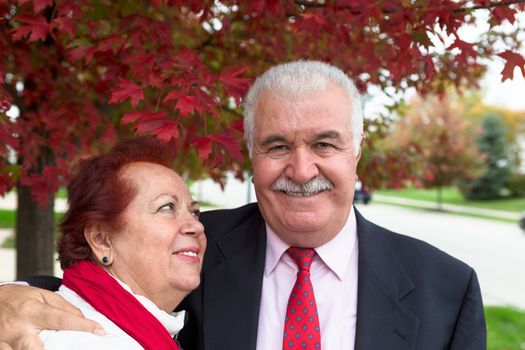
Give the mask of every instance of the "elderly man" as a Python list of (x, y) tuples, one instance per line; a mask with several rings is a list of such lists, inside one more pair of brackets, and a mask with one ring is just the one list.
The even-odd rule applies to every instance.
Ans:
[[(486, 349), (486, 333), (483, 309), (478, 281), (472, 268), (423, 242), (391, 232), (364, 219), (352, 206), (357, 167), (363, 135), (362, 101), (352, 81), (339, 69), (321, 62), (299, 61), (273, 67), (255, 81), (245, 100), (245, 135), (253, 167), (253, 179), (258, 202), (237, 209), (206, 212), (201, 217), (208, 239), (201, 286), (186, 298), (182, 306), (191, 315), (179, 339), (184, 349), (220, 350), (225, 349), (357, 349), (361, 350), (442, 349)], [(39, 327), (56, 328), (58, 318), (70, 328), (92, 330), (93, 324), (39, 303), (37, 299), (50, 298), (46, 292), (37, 292), (29, 287), (7, 286), (0, 289), (0, 304), (7, 305), (0, 317), (0, 339), (14, 344), (14, 339), (31, 340), (31, 330)], [(27, 307), (20, 315), (12, 311), (29, 299), (34, 308)], [(64, 309), (69, 307), (54, 299), (49, 303)], [(14, 319), (18, 326), (7, 326)], [(44, 321), (42, 314), (51, 315)]]

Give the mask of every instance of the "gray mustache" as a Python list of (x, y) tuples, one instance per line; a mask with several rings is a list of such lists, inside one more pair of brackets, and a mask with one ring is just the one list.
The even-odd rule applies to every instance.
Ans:
[(322, 175), (318, 175), (307, 182), (302, 184), (300, 184), (283, 176), (279, 177), (271, 186), (271, 190), (276, 191), (280, 191), (285, 192), (289, 194), (300, 195), (310, 195), (326, 190), (334, 188), (332, 182)]

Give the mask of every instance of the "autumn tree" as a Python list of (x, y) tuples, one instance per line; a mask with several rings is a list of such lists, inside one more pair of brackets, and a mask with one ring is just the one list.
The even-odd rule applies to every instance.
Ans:
[[(418, 96), (412, 99), (405, 109), (401, 111), (402, 115), (389, 139), (390, 144), (403, 150), (408, 153), (415, 153), (417, 157), (414, 168), (418, 174), (415, 184), (428, 188), (437, 188), (437, 209), (442, 210), (442, 187), (454, 185), (465, 179), (473, 179), (479, 176), (483, 163), (483, 159), (476, 146), (477, 131), (474, 125), (469, 125), (463, 116), (464, 112), (457, 100), (457, 96), (445, 95), (428, 95), (423, 98)], [(417, 148), (417, 152), (412, 151)]]
[[(38, 261), (32, 259), (49, 253), (53, 235), (50, 218), (54, 193), (67, 178), (73, 160), (103, 148), (124, 133), (152, 134), (171, 144), (179, 153), (176, 169), (188, 177), (198, 177), (205, 173), (220, 181), (225, 170), (233, 170), (239, 177), (248, 166), (241, 147), (240, 100), (250, 80), (274, 63), (300, 58), (320, 59), (338, 65), (354, 78), (362, 92), (372, 84), (386, 90), (415, 88), (419, 91), (441, 90), (446, 81), (456, 85), (474, 84), (483, 72), (485, 59), (499, 58), (506, 61), (503, 79), (511, 78), (514, 66), (525, 70), (525, 59), (518, 53), (519, 41), (506, 33), (499, 33), (497, 25), (503, 22), (513, 23), (525, 0), (501, 1), (478, 0), (306, 1), (297, 0), (211, 1), (198, 0), (106, 1), (80, 0), (5, 0), (0, 3), (0, 140), (0, 193), (17, 186), (19, 199), (17, 234), (18, 254), (18, 276), (52, 272), (48, 256)], [(474, 23), (473, 12), (488, 11), (491, 28), (478, 42), (465, 42), (460, 35), (460, 27)], [(370, 154), (362, 175), (372, 180), (383, 165)], [(9, 119), (5, 114), (11, 104), (18, 106), (21, 115), (15, 120)], [(505, 35), (505, 48), (496, 50), (493, 43)], [(394, 152), (385, 161), (396, 162)]]

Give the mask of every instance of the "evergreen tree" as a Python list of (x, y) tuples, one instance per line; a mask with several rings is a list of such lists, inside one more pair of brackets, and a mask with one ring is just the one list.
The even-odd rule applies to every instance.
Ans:
[(489, 115), (482, 119), (482, 133), (479, 138), (477, 143), (479, 152), (484, 155), (486, 169), (480, 177), (474, 180), (465, 183), (464, 193), (468, 199), (494, 199), (502, 196), (508, 178), (511, 172), (511, 162), (509, 161), (508, 146), (505, 140), (506, 129), (502, 120), (496, 115)]

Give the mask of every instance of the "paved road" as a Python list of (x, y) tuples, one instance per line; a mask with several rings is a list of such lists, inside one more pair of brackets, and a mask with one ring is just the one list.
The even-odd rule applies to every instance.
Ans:
[(368, 219), (391, 230), (421, 239), (437, 247), (455, 257), (467, 263), (476, 270), (480, 283), (485, 304), (509, 305), (525, 309), (525, 236), (516, 224), (506, 223), (484, 219), (480, 219), (432, 211), (427, 211), (377, 204), (371, 204), (367, 206), (358, 205), (360, 212)]

